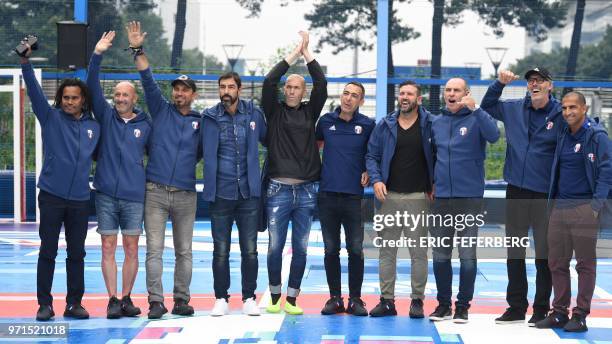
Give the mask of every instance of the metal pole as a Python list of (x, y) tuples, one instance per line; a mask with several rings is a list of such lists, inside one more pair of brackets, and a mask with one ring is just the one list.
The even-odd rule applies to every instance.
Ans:
[(376, 121), (382, 118), (386, 115), (387, 105), (387, 86), (388, 80), (387, 76), (388, 62), (387, 56), (388, 50), (388, 23), (389, 19), (388, 0), (377, 0), (377, 61), (376, 84)]
[[(74, 21), (76, 22), (87, 23), (88, 4), (87, 0), (74, 0)], [(86, 69), (77, 69), (74, 75), (82, 80), (86, 80)]]

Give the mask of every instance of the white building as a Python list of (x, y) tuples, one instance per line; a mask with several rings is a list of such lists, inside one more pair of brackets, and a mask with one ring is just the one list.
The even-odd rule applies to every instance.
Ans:
[[(585, 9), (584, 18), (582, 25), (581, 45), (594, 44), (598, 43), (603, 37), (606, 30), (606, 26), (612, 23), (612, 1), (587, 0)], [(536, 51), (548, 53), (558, 48), (570, 46), (576, 8), (576, 2), (572, 1), (569, 6), (568, 13), (565, 21), (566, 25), (562, 28), (557, 28), (549, 31), (548, 37), (545, 41), (537, 43), (533, 37), (526, 36), (525, 53), (525, 57)]]

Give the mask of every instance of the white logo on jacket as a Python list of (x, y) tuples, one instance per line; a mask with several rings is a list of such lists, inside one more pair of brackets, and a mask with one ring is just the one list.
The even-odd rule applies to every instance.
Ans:
[(577, 153), (580, 151), (581, 145), (580, 143), (577, 143), (574, 148), (574, 152)]
[(254, 131), (256, 128), (256, 123), (255, 121), (251, 121), (249, 125), (250, 125), (251, 130)]
[(554, 123), (552, 121), (548, 121), (550, 122), (547, 122), (546, 129), (549, 130), (553, 128), (554, 127)]
[(363, 129), (361, 126), (357, 125), (356, 125), (354, 129), (355, 133), (359, 135), (360, 134), (362, 133)]
[(335, 125), (331, 125), (333, 126), (329, 127), (329, 130), (332, 131), (336, 131), (336, 129)]
[(196, 130), (199, 128), (199, 122), (197, 121), (192, 121), (192, 127), (195, 131)]
[(591, 162), (594, 162), (595, 161), (595, 157), (594, 153), (590, 153), (589, 152), (588, 157)]
[(93, 130), (89, 129), (87, 129), (87, 134), (90, 140), (91, 139), (93, 138)]
[(467, 127), (461, 127), (459, 131), (461, 136), (465, 136), (466, 135), (468, 131)]
[(134, 129), (134, 135), (137, 139), (138, 138), (141, 136), (141, 131), (138, 129)]

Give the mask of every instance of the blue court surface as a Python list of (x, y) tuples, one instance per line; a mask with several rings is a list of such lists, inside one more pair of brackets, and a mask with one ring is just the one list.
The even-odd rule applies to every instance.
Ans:
[[(142, 309), (145, 316), (112, 320), (105, 319), (108, 298), (101, 271), (100, 237), (95, 231), (95, 223), (91, 223), (87, 239), (86, 274), (86, 292), (83, 303), (92, 316), (89, 320), (67, 320), (62, 317), (65, 293), (65, 246), (62, 238), (57, 259), (53, 291), (56, 316), (53, 322), (37, 324), (68, 325), (67, 338), (27, 337), (8, 334), (8, 326), (35, 322), (36, 302), (36, 269), (39, 241), (36, 224), (0, 223), (0, 341), (12, 342), (89, 343), (368, 343), (586, 343), (598, 344), (612, 343), (612, 259), (599, 259), (597, 270), (597, 286), (594, 294), (591, 314), (588, 319), (589, 332), (571, 335), (560, 330), (541, 330), (529, 327), (525, 324), (496, 325), (493, 320), (506, 309), (505, 292), (507, 280), (505, 260), (479, 260), (475, 294), (468, 324), (456, 324), (451, 321), (433, 323), (426, 319), (409, 319), (408, 314), (410, 287), (410, 261), (403, 258), (399, 263), (396, 290), (399, 316), (382, 318), (358, 317), (347, 315), (321, 316), (320, 311), (328, 297), (323, 258), (323, 246), (319, 223), (315, 222), (311, 231), (307, 266), (298, 303), (305, 311), (305, 315), (265, 314), (265, 307), (269, 302), (266, 263), (267, 233), (260, 233), (258, 242), (259, 264), (257, 300), (262, 310), (262, 316), (251, 317), (241, 314), (240, 281), (240, 256), (236, 229), (233, 234), (230, 262), (231, 266), (231, 314), (223, 317), (208, 316), (214, 302), (212, 274), (212, 240), (209, 222), (197, 222), (194, 229), (193, 253), (192, 304), (197, 312), (192, 318), (166, 315), (159, 321), (146, 319), (147, 305), (145, 279), (145, 237), (141, 237), (139, 254), (140, 268), (132, 295), (134, 302)], [(362, 294), (369, 310), (377, 304), (379, 295), (378, 260), (367, 258)], [(164, 259), (164, 288), (167, 308), (172, 307), (172, 293), (174, 256), (170, 224), (167, 225)], [(430, 261), (430, 272), (426, 290), (425, 310), (428, 315), (436, 306), (436, 288)], [(286, 287), (291, 250), (288, 241), (283, 260), (283, 282)], [(346, 299), (348, 291), (346, 251), (342, 252), (343, 285)], [(535, 265), (528, 259), (528, 275), (532, 286), (535, 282)], [(577, 291), (577, 276), (572, 268), (572, 289)], [(117, 260), (120, 274), (123, 252), (118, 248)], [(453, 262), (456, 278), (458, 274), (458, 262)], [(453, 289), (456, 294), (458, 281), (455, 277)], [(533, 289), (528, 294), (533, 298)]]

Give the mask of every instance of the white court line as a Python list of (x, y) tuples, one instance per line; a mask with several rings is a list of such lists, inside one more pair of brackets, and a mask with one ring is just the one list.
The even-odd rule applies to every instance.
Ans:
[[(602, 288), (596, 285), (594, 291), (594, 295), (601, 299), (610, 300), (604, 302), (612, 306), (612, 295)], [(578, 274), (576, 270), (575, 269), (576, 261), (574, 260), (573, 259), (570, 265), (570, 274), (571, 278), (577, 281), (578, 279)]]

